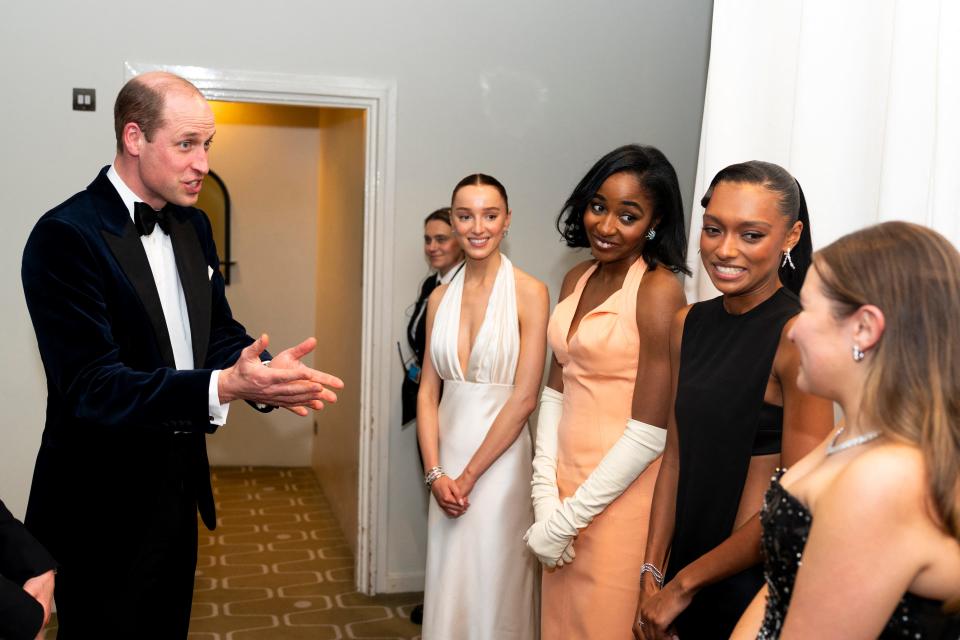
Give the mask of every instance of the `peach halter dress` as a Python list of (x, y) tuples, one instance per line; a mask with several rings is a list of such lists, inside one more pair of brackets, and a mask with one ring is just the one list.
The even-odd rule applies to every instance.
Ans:
[[(548, 341), (562, 369), (564, 399), (562, 416), (558, 429), (558, 487), (561, 500), (573, 494), (624, 431), (630, 415), (639, 357), (639, 335), (636, 320), (637, 290), (647, 266), (641, 257), (629, 269), (621, 288), (584, 316), (568, 343), (569, 330), (586, 283), (598, 266), (592, 266), (578, 281), (574, 291), (556, 306), (548, 325)], [(615, 500), (580, 533), (574, 543), (576, 558), (571, 564), (543, 572), (541, 630), (542, 640), (576, 639), (633, 640), (631, 629), (639, 594), (639, 584), (653, 491), (660, 464), (659, 457)]]

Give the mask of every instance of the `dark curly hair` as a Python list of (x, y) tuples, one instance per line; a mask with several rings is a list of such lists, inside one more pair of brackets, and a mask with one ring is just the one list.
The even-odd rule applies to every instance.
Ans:
[(585, 211), (604, 182), (614, 174), (626, 172), (635, 176), (653, 203), (653, 216), (657, 221), (655, 238), (644, 243), (640, 254), (652, 270), (660, 264), (674, 272), (691, 273), (686, 264), (687, 241), (682, 201), (676, 171), (663, 153), (654, 147), (632, 144), (616, 148), (599, 159), (577, 185), (565, 203), (557, 219), (557, 228), (569, 247), (590, 247), (583, 221)]

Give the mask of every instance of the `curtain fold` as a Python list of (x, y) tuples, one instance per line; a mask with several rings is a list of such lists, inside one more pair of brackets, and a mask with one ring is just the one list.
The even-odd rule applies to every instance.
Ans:
[(699, 201), (714, 174), (729, 164), (757, 158), (782, 165), (798, 178), (807, 197), (815, 249), (853, 230), (885, 220), (908, 220), (934, 228), (960, 247), (960, 38), (960, 3), (955, 0), (885, 0), (838, 2), (819, 0), (771, 2), (759, 0), (715, 0), (711, 49), (688, 252), (693, 276), (686, 283), (688, 300), (695, 301), (717, 296), (697, 257), (702, 215)]

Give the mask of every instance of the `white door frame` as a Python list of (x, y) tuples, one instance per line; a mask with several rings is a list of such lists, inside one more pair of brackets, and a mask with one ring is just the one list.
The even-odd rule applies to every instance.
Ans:
[(148, 71), (162, 70), (172, 72), (192, 82), (208, 99), (238, 102), (363, 109), (365, 113), (365, 162), (361, 364), (357, 554), (355, 562), (356, 585), (360, 592), (373, 596), (386, 571), (386, 507), (391, 388), (390, 370), (395, 366), (391, 331), (396, 127), (396, 81), (233, 70), (198, 67), (125, 62), (125, 80)]

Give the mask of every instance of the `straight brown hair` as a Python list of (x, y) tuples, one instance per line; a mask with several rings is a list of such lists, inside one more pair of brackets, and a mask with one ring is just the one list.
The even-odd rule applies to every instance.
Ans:
[(960, 253), (945, 237), (927, 228), (904, 222), (886, 222), (847, 235), (814, 254), (813, 264), (823, 282), (823, 293), (834, 302), (835, 316), (845, 318), (867, 303), (877, 306), (884, 314), (885, 328), (869, 362), (861, 410), (884, 432), (920, 447), (926, 464), (928, 485), (936, 512), (947, 532), (960, 542), (960, 321)]

